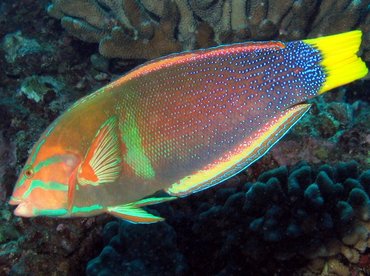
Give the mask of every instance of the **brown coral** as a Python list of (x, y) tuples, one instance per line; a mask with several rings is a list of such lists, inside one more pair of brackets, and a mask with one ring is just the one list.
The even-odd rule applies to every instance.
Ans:
[[(138, 2), (131, 0), (116, 1), (112, 0), (102, 0), (98, 1), (90, 0), (55, 0), (48, 8), (49, 14), (57, 18), (61, 18), (62, 26), (66, 29), (73, 35), (84, 41), (91, 42), (99, 42), (99, 49), (100, 53), (107, 57), (119, 57), (129, 59), (149, 59), (160, 56), (167, 53), (175, 52), (181, 50), (181, 44), (174, 36), (178, 21), (178, 13), (177, 6), (168, 0), (162, 1), (162, 5), (155, 7), (149, 4), (147, 10)], [(152, 13), (160, 18), (158, 21), (153, 20), (149, 13)], [(143, 1), (144, 4), (149, 1)]]
[[(164, 14), (160, 19), (158, 23), (149, 23), (149, 21), (140, 22), (137, 19), (136, 22), (132, 21), (135, 26), (136, 33), (132, 34), (129, 30), (122, 27), (116, 26), (111, 30), (111, 35), (105, 37), (100, 41), (99, 50), (101, 54), (107, 57), (116, 57), (137, 58), (150, 59), (160, 56), (164, 53), (178, 52), (181, 48), (181, 46), (179, 42), (175, 40), (174, 35), (176, 25), (177, 13), (176, 6), (172, 3), (165, 6), (165, 10)], [(137, 14), (131, 13), (132, 18), (138, 18), (144, 14), (138, 9), (134, 9)], [(141, 39), (137, 39), (137, 37), (141, 37)]]
[[(133, 58), (148, 59), (183, 50), (187, 50), (209, 45), (242, 41), (249, 39), (278, 39), (291, 40), (337, 33), (360, 27), (364, 32), (364, 58), (370, 61), (370, 23), (369, 8), (370, 0), (327, 0), (323, 1), (313, 0), (302, 0), (298, 1), (288, 0), (249, 0), (163, 0), (159, 1), (147, 0), (54, 0), (48, 10), (51, 16), (61, 19), (63, 27), (73, 35), (85, 41), (100, 43), (100, 52), (107, 57)], [(210, 43), (205, 43), (200, 33), (211, 39)]]

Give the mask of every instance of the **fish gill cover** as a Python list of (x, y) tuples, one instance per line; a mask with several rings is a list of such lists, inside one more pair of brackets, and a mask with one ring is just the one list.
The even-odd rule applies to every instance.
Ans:
[[(156, 1), (160, 5), (153, 5), (154, 1), (42, 1), (2, 1), (0, 5), (0, 32), (2, 39), (0, 54), (0, 106), (2, 138), (0, 142), (1, 161), (0, 180), (2, 204), (1, 215), (1, 273), (17, 275), (33, 274), (48, 275), (55, 271), (61, 275), (83, 274), (87, 261), (99, 255), (102, 245), (101, 228), (109, 218), (103, 217), (78, 220), (57, 220), (41, 219), (23, 220), (12, 216), (9, 207), (5, 203), (9, 197), (17, 174), (24, 162), (28, 151), (43, 129), (73, 102), (90, 91), (102, 86), (139, 62), (125, 59), (148, 59), (184, 49), (190, 49), (252, 39), (277, 39), (290, 40), (331, 34), (360, 28), (364, 32), (362, 58), (369, 60), (369, 1), (327, 1)], [(358, 161), (362, 170), (369, 168), (369, 134), (368, 81), (358, 82), (315, 101), (312, 110), (272, 152), (248, 170), (249, 180), (280, 164), (294, 164), (301, 159), (320, 164), (354, 159)], [(204, 210), (223, 204), (217, 198), (239, 192), (245, 180), (239, 182), (238, 188), (224, 189), (225, 183), (218, 193), (215, 189), (202, 195), (159, 209), (162, 216), (178, 221), (170, 226), (180, 225), (182, 229), (188, 229), (197, 213), (191, 206), (203, 202)], [(331, 268), (345, 276), (348, 270), (367, 273), (369, 266), (367, 250), (360, 254), (353, 264), (342, 256), (357, 255), (351, 250), (345, 250), (329, 259), (316, 257), (315, 266), (325, 273)], [(263, 259), (263, 265), (271, 273), (296, 263), (298, 267), (305, 267), (305, 258), (300, 257), (290, 262), (276, 262), (274, 258)], [(192, 265), (192, 259), (184, 260), (185, 250), (175, 248), (186, 248), (186, 242), (194, 237), (190, 235), (183, 240), (185, 244), (169, 245), (174, 251), (180, 272)], [(94, 11), (94, 7), (101, 7), (104, 11), (95, 23), (89, 20), (100, 14)], [(218, 242), (227, 245), (234, 235), (224, 235)], [(68, 9), (68, 2), (76, 4), (81, 16)], [(91, 35), (96, 37), (92, 44), (79, 41)], [(46, 14), (46, 8), (53, 17), (53, 8), (63, 24)], [(228, 186), (247, 176), (243, 174), (230, 180)], [(172, 236), (174, 232), (167, 227), (155, 226)], [(253, 261), (248, 269), (257, 269), (262, 266)], [(143, 271), (142, 261), (137, 262), (136, 271)], [(210, 259), (208, 249), (199, 259)], [(119, 57), (125, 60), (109, 60), (97, 52), (108, 57)], [(70, 19), (74, 19), (76, 30), (71, 30)], [(290, 244), (284, 244), (281, 248), (289, 252)], [(209, 235), (211, 246), (217, 236)], [(232, 249), (236, 252), (243, 247), (238, 244)], [(221, 251), (215, 249), (214, 253), (223, 256)], [(183, 207), (186, 215), (180, 215)], [(126, 256), (126, 263), (132, 262)], [(110, 236), (105, 234), (107, 243)], [(94, 42), (100, 44), (99, 50)], [(275, 246), (267, 243), (268, 248)], [(211, 268), (217, 265), (214, 261)], [(98, 24), (108, 24), (102, 27)]]

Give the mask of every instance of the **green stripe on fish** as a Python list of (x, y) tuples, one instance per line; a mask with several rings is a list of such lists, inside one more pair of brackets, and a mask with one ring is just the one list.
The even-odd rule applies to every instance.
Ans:
[(127, 110), (127, 116), (125, 121), (121, 124), (120, 128), (122, 140), (126, 147), (127, 151), (126, 156), (125, 154), (124, 159), (128, 165), (132, 168), (137, 175), (143, 178), (148, 179), (153, 179), (155, 176), (155, 172), (148, 157), (146, 155), (144, 150), (142, 146), (142, 142), (139, 129), (135, 117), (134, 112), (130, 110)]
[(78, 206), (73, 206), (72, 209), (72, 213), (88, 213), (93, 212), (98, 210), (102, 210), (103, 208), (102, 206), (98, 204), (94, 204), (94, 205), (80, 207)]
[(60, 209), (41, 209), (33, 208), (33, 211), (34, 215), (41, 216), (49, 216), (53, 217), (56, 216), (60, 216), (67, 215), (68, 212), (67, 209), (62, 208)]
[(28, 188), (24, 194), (24, 197), (28, 197), (34, 189), (39, 188), (46, 190), (51, 190), (66, 191), (67, 193), (68, 189), (68, 186), (62, 183), (54, 182), (52, 181), (46, 182), (39, 180), (33, 180)]
[(44, 161), (42, 161), (38, 164), (36, 165), (34, 169), (34, 173), (36, 173), (40, 171), (43, 167), (48, 166), (55, 163), (63, 162), (63, 161), (60, 156), (57, 155), (49, 158)]

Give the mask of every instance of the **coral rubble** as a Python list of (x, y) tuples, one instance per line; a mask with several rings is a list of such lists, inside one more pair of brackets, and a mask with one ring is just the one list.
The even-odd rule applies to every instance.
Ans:
[[(53, 0), (48, 9), (50, 15), (61, 20), (62, 25), (68, 32), (84, 41), (99, 43), (100, 53), (107, 57), (118, 57), (126, 59), (149, 59), (174, 52), (212, 45), (254, 39), (276, 39), (293, 40), (342, 32), (357, 28), (363, 29), (365, 37), (364, 44), (365, 51), (364, 58), (369, 60), (370, 42), (369, 19), (370, 1), (345, 0), (337, 1), (333, 0), (317, 1), (306, 0), (300, 1), (284, 1), (278, 0), (268, 1), (224, 0), (209, 1), (199, 0), (178, 0), (174, 1), (166, 0), (157, 1), (145, 0), (114, 0), (108, 1), (88, 0)], [(208, 37), (212, 40), (205, 43), (202, 36)]]

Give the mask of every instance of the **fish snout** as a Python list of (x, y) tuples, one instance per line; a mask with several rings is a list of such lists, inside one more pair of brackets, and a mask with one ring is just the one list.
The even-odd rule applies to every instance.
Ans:
[(17, 203), (18, 205), (14, 211), (14, 215), (24, 217), (33, 217), (34, 215), (32, 209), (32, 208), (28, 203), (24, 202), (19, 202), (21, 203)]

